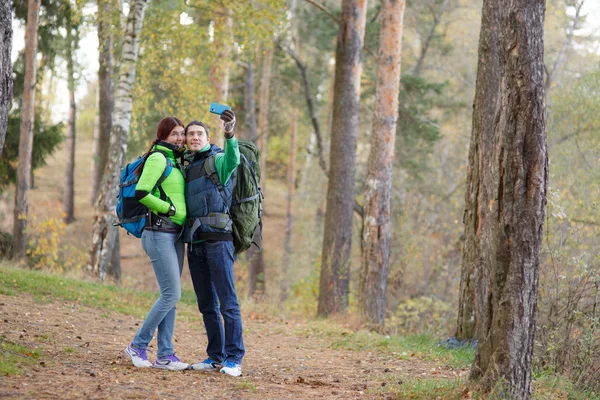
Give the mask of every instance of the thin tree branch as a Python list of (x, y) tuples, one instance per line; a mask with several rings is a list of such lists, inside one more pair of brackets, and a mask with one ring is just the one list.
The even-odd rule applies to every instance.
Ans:
[(313, 0), (304, 0), (307, 2), (318, 8), (327, 14), (339, 24), (341, 22), (340, 21), (335, 14), (326, 7), (323, 5)]
[(545, 68), (546, 73), (546, 77), (545, 88), (547, 94), (553, 81), (554, 76), (557, 71), (566, 60), (566, 53), (571, 46), (573, 40), (574, 32), (579, 28), (579, 24), (581, 17), (581, 9), (585, 1), (586, 0), (582, 0), (575, 4), (575, 15), (572, 22), (570, 26), (567, 30), (567, 35), (564, 40), (558, 55), (550, 71)]
[[(324, 156), (322, 136), (319, 123), (316, 115), (314, 105), (310, 91), (310, 86), (308, 80), (307, 68), (304, 64), (298, 57), (293, 50), (284, 45), (281, 41), (277, 41), (277, 46), (292, 58), (301, 72), (306, 100), (308, 109), (317, 140), (317, 156), (319, 160), (319, 165), (328, 180), (329, 175)], [(355, 197), (354, 204), (354, 210), (362, 219), (364, 212), (363, 207)]]
[(319, 165), (326, 176), (329, 177), (329, 174), (323, 152), (323, 141), (319, 122), (316, 116), (314, 105), (310, 91), (310, 86), (308, 81), (307, 70), (306, 66), (305, 66), (292, 49), (288, 48), (279, 40), (276, 44), (294, 60), (301, 73), (303, 81), (305, 97), (312, 124), (317, 140), (317, 148), (318, 152), (317, 154), (319, 161)]
[(429, 8), (433, 16), (433, 23), (430, 30), (428, 35), (421, 49), (421, 53), (418, 60), (413, 69), (413, 75), (417, 77), (420, 76), (421, 71), (424, 60), (432, 40), (435, 34), (435, 31), (441, 20), (442, 16), (445, 12), (449, 2), (449, 0), (445, 0), (441, 6), (438, 14), (431, 4)]

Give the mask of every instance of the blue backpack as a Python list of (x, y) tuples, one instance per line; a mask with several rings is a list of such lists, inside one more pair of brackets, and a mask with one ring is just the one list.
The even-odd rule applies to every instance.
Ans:
[[(134, 161), (128, 164), (123, 168), (120, 179), (118, 199), (116, 209), (119, 222), (113, 225), (122, 227), (129, 233), (140, 239), (146, 223), (146, 219), (149, 215), (149, 210), (135, 198), (136, 185), (141, 175), (135, 172), (144, 159), (142, 155)], [(170, 159), (167, 154), (159, 150), (151, 151), (149, 155), (153, 153), (158, 152), (164, 155), (166, 159), (166, 167), (151, 193), (158, 187), (161, 199), (166, 201), (166, 195), (160, 186), (171, 172), (173, 166)]]

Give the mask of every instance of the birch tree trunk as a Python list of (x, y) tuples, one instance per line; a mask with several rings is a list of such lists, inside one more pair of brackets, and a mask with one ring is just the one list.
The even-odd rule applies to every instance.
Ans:
[(13, 242), (14, 254), (21, 260), (26, 259), (27, 239), (26, 230), (27, 226), (28, 204), (28, 194), (30, 183), (32, 167), (31, 162), (33, 144), (34, 112), (36, 84), (36, 74), (37, 68), (36, 61), (38, 42), (38, 24), (40, 0), (28, 0), (28, 14), (25, 38), (25, 63), (24, 90), (22, 99), (18, 166), (17, 167), (17, 180), (15, 197), (14, 216)]
[(64, 182), (64, 187), (63, 210), (65, 223), (68, 224), (74, 221), (74, 198), (75, 194), (74, 181), (75, 157), (76, 119), (75, 85), (73, 52), (77, 49), (78, 43), (78, 34), (73, 35), (73, 19), (72, 10), (68, 11), (66, 27), (67, 33), (66, 37), (67, 79), (67, 83), (69, 95), (69, 109), (67, 126), (66, 145), (66, 160)]
[(112, 3), (108, 0), (98, 0), (98, 21), (97, 26), (98, 30), (99, 50), (98, 91), (97, 98), (98, 110), (94, 133), (92, 169), (91, 175), (92, 179), (91, 203), (94, 204), (97, 200), (98, 192), (107, 161), (110, 138), (110, 133), (112, 129), (112, 120), (114, 104), (113, 63), (113, 40), (111, 32), (110, 23), (112, 19), (110, 9)]
[[(222, 104), (226, 104), (228, 98), (230, 67), (230, 56), (232, 43), (233, 27), (233, 23), (230, 10), (222, 4), (215, 10), (213, 19), (214, 27), (214, 44), (215, 48), (219, 49), (213, 65), (211, 66), (210, 73), (216, 94), (215, 101)], [(222, 148), (224, 147), (224, 140), (221, 134), (216, 134), (212, 141), (217, 145)], [(222, 125), (221, 119), (218, 123)]]
[(113, 124), (110, 137), (109, 158), (103, 176), (101, 189), (95, 207), (91, 249), (88, 268), (102, 280), (106, 279), (118, 228), (112, 225), (116, 220), (115, 210), (120, 172), (126, 154), (132, 109), (132, 93), (136, 73), (135, 69), (138, 55), (140, 36), (143, 24), (144, 12), (149, 0), (133, 0), (130, 4), (130, 10), (127, 20), (121, 59), (121, 64), (119, 81), (116, 89)]
[(389, 269), (391, 234), (390, 203), (392, 184), (392, 172), (397, 119), (398, 115), (398, 100), (400, 79), (403, 20), (405, 5), (405, 0), (381, 0), (381, 13), (380, 40), (377, 69), (375, 111), (366, 181), (366, 195), (364, 207), (362, 245), (363, 249), (359, 283), (359, 312), (363, 321), (383, 327), (384, 323), (388, 273)]
[(490, 214), (488, 193), (484, 188), (489, 184), (490, 172), (489, 156), (492, 152), (492, 141), (500, 80), (499, 16), (500, 6), (499, 0), (492, 0), (483, 3), (476, 87), (473, 107), (472, 130), (469, 153), (465, 199), (465, 212), (463, 218), (465, 240), (463, 246), (457, 322), (455, 337), (460, 340), (468, 340), (476, 337), (477, 323), (483, 318), (475, 312), (481, 313), (485, 307), (482, 303), (475, 304), (475, 290), (482, 294), (477, 300), (485, 299), (486, 286), (476, 288), (475, 272), (485, 267), (484, 260), (484, 241), (485, 225), (491, 218)]
[(490, 174), (482, 188), (487, 194), (489, 211), (483, 224), (482, 244), (484, 253), (484, 266), (476, 271), (476, 281), (485, 287), (485, 291), (476, 291), (476, 304), (483, 305), (480, 324), (477, 329), (478, 348), (469, 378), (478, 381), (485, 388), (491, 388), (498, 383), (504, 386), (509, 399), (528, 399), (531, 395), (531, 370), (536, 322), (535, 317), (538, 293), (539, 259), (545, 214), (548, 172), (548, 164), (546, 140), (543, 63), (543, 32), (545, 0), (512, 0), (499, 6), (499, 40), (498, 44), (501, 76), (495, 113), (491, 152), (486, 156)]
[(258, 126), (258, 147), (261, 153), (260, 165), (261, 171), (261, 188), (264, 195), (266, 191), (267, 172), (266, 168), (268, 137), (268, 119), (269, 101), (271, 74), (273, 58), (273, 48), (269, 46), (264, 52), (262, 66), (259, 103)]
[(0, 156), (2, 155), (8, 123), (8, 114), (11, 108), (12, 90), (13, 85), (11, 56), (13, 31), (12, 30), (12, 17), (11, 2), (8, 0), (0, 0)]
[(354, 185), (356, 166), (356, 147), (358, 131), (360, 86), (360, 79), (362, 71), (362, 54), (365, 28), (367, 0), (343, 0), (336, 54), (336, 59), (330, 161), (330, 171), (327, 194), (327, 204), (323, 245), (318, 308), (318, 316), (323, 317), (346, 311), (348, 305), (349, 285), (349, 259), (352, 242), (352, 222), (354, 206)]

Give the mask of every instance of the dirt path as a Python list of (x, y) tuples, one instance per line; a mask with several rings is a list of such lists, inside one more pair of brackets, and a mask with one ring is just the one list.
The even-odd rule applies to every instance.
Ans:
[[(271, 319), (254, 315), (244, 315), (244, 335), (247, 352), (244, 360), (242, 377), (234, 378), (216, 373), (202, 373), (194, 371), (162, 371), (151, 369), (136, 369), (123, 357), (122, 350), (132, 338), (140, 323), (139, 318), (82, 306), (70, 302), (38, 303), (30, 295), (10, 296), (0, 295), (0, 336), (11, 342), (42, 350), (42, 355), (34, 366), (21, 375), (0, 378), (0, 398), (71, 399), (108, 399), (116, 398), (139, 399), (253, 398), (268, 399), (309, 399), (396, 398), (388, 394), (372, 392), (374, 388), (397, 385), (406, 380), (425, 376), (429, 377), (448, 378), (456, 375), (458, 371), (440, 370), (439, 366), (417, 360), (404, 361), (395, 359), (393, 354), (377, 354), (361, 351), (332, 349), (328, 339), (315, 336), (308, 325)], [(178, 322), (176, 329), (176, 352), (185, 361), (195, 362), (204, 358), (206, 341), (201, 322)]]

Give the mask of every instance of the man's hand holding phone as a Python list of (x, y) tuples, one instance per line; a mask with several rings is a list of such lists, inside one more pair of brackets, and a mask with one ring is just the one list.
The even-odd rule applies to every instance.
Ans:
[(221, 115), (220, 119), (223, 121), (224, 125), (224, 133), (226, 138), (229, 139), (234, 136), (234, 129), (236, 121), (235, 115), (233, 111), (231, 110), (225, 110)]

